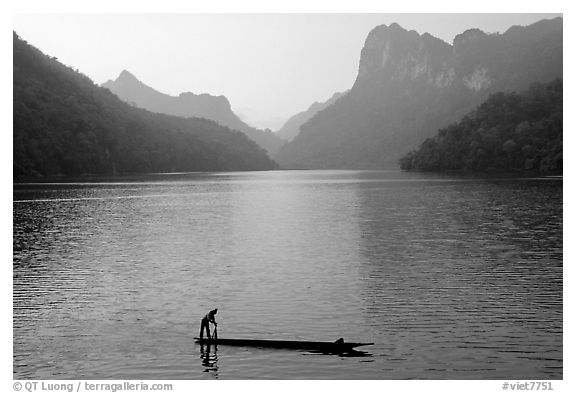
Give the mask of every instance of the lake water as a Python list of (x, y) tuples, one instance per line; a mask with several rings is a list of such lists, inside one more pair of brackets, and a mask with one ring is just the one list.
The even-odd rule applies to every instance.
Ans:
[[(563, 378), (562, 179), (547, 178), (468, 178), (381, 171), (281, 171), (265, 172), (160, 175), (88, 182), (14, 185), (13, 262), (13, 374), (15, 379), (531, 379), (559, 379)], [(233, 347), (204, 348), (194, 343), (202, 315), (217, 306), (218, 335), (222, 338), (295, 339), (330, 341), (343, 337), (347, 341), (375, 342), (354, 356), (327, 355), (302, 351)]]

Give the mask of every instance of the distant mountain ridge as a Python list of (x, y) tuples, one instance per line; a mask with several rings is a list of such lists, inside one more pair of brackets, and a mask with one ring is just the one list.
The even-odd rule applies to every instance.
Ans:
[(301, 131), (293, 141), (285, 145), (275, 158), (284, 168), (395, 168), (399, 158), (433, 135), (438, 129), (458, 120), (486, 99), (490, 94), (500, 91), (522, 91), (535, 82), (546, 82), (562, 77), (563, 63), (563, 26), (562, 17), (550, 20), (544, 20), (525, 27), (514, 26), (502, 34), (487, 34), (477, 29), (471, 29), (455, 37), (453, 46), (426, 33), (421, 35), (414, 31), (407, 31), (397, 24), (378, 26), (370, 32), (362, 49), (357, 79), (349, 92), (332, 105), (321, 111), (300, 127)]
[(116, 80), (109, 80), (101, 85), (115, 94), (122, 100), (135, 106), (155, 112), (184, 117), (194, 117), (210, 119), (231, 129), (241, 131), (263, 148), (267, 150), (270, 155), (275, 154), (285, 142), (269, 130), (260, 130), (250, 126), (241, 120), (232, 110), (228, 99), (224, 96), (214, 96), (207, 94), (195, 94), (188, 91), (177, 96), (173, 96), (162, 93), (143, 83), (128, 71), (123, 70)]
[(156, 113), (130, 106), (108, 90), (98, 86), (86, 76), (58, 62), (54, 57), (48, 56), (22, 39), (14, 32), (13, 37), (13, 172), (15, 181), (56, 176), (111, 175), (158, 172), (274, 170), (277, 166), (268, 156), (265, 151), (242, 133), (233, 131), (210, 120), (195, 118), (188, 119)]
[(275, 134), (288, 141), (292, 140), (299, 134), (301, 125), (307, 122), (319, 112), (336, 102), (336, 100), (343, 96), (347, 92), (337, 92), (325, 102), (315, 102), (306, 110), (298, 113), (289, 118), (284, 124)]

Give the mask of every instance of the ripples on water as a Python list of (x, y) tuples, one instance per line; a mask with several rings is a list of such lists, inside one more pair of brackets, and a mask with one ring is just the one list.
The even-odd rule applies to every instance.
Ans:
[[(390, 172), (282, 172), (161, 176), (107, 182), (15, 185), (13, 238), (14, 378), (115, 378), (119, 379), (278, 378), (400, 379), (407, 378), (459, 379), (562, 379), (562, 180), (545, 179), (471, 179)], [(193, 343), (202, 314), (217, 306), (220, 337), (290, 339), (368, 341), (376, 344), (365, 349), (369, 356), (341, 357), (294, 351), (231, 347), (203, 348)]]

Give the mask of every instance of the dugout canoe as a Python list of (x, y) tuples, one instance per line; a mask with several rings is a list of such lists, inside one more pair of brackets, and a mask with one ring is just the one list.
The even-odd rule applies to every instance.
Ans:
[(326, 352), (344, 352), (351, 351), (355, 348), (361, 346), (373, 345), (374, 343), (345, 342), (341, 339), (334, 342), (310, 341), (269, 340), (245, 339), (233, 339), (221, 338), (215, 339), (199, 338), (195, 338), (195, 341), (200, 344), (207, 345), (218, 345), (243, 346), (267, 348), (290, 349), (295, 349), (310, 350)]

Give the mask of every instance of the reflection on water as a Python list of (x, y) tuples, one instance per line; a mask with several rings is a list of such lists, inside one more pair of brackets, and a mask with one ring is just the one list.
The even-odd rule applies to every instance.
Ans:
[(204, 368), (204, 372), (208, 373), (217, 380), (218, 378), (218, 358), (217, 351), (218, 349), (216, 345), (213, 346), (209, 345), (205, 346), (200, 344), (200, 357), (202, 361), (202, 365)]
[[(426, 378), (439, 379), (561, 379), (563, 374), (562, 332), (562, 181), (557, 179), (478, 179), (378, 171), (283, 171), (262, 173), (190, 174), (66, 184), (26, 184), (14, 186), (13, 248), (14, 378), (219, 379), (315, 378), (376, 379)], [(280, 351), (240, 347), (198, 348), (194, 343), (203, 314), (217, 306), (220, 338), (244, 338), (331, 341), (343, 336), (346, 341), (375, 342), (355, 356), (327, 356), (299, 351)]]
[(341, 357), (373, 357), (373, 354), (369, 352), (361, 350), (357, 350), (354, 349), (343, 352), (337, 351), (328, 351), (312, 350), (308, 350), (309, 354), (322, 355), (333, 355)]

